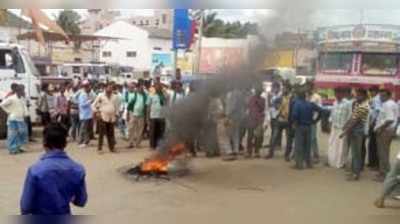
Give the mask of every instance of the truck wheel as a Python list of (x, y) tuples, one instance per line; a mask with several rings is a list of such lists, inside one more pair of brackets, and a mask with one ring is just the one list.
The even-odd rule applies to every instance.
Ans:
[(7, 116), (6, 112), (2, 109), (0, 107), (0, 139), (5, 139), (7, 136)]

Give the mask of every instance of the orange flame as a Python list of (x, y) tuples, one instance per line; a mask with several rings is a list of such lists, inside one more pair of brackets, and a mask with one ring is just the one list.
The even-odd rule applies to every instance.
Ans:
[(169, 162), (173, 160), (178, 156), (182, 154), (185, 150), (186, 149), (185, 144), (177, 144), (170, 148), (166, 154), (157, 154), (153, 156), (153, 158), (148, 159), (144, 161), (144, 162), (141, 166), (141, 170), (145, 172), (167, 172), (168, 170), (168, 166)]

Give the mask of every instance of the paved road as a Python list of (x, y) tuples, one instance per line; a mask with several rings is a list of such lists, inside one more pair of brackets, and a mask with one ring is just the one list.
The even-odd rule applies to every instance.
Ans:
[[(149, 154), (148, 149), (144, 149), (128, 151), (122, 148), (120, 154), (110, 154), (98, 155), (93, 147), (78, 149), (75, 144), (69, 144), (67, 151), (72, 157), (85, 165), (88, 174), (89, 204), (85, 209), (73, 209), (75, 214), (94, 215), (105, 223), (118, 223), (128, 219), (133, 223), (169, 223), (173, 224), (186, 223), (244, 223), (250, 221), (257, 223), (272, 221), (267, 223), (301, 223), (314, 224), (338, 223), (342, 220), (345, 223), (398, 223), (400, 219), (400, 202), (390, 202), (391, 208), (383, 210), (375, 209), (371, 204), (381, 190), (381, 185), (372, 181), (373, 173), (368, 172), (364, 173), (360, 182), (354, 183), (346, 182), (343, 171), (327, 168), (321, 165), (313, 170), (297, 171), (291, 170), (281, 157), (271, 161), (259, 160), (241, 160), (230, 163), (223, 162), (219, 159), (210, 159), (200, 158), (192, 161), (193, 173), (189, 176), (169, 182), (157, 181), (134, 182), (121, 175), (117, 170), (139, 162)], [(13, 215), (18, 214), (18, 207), (21, 188), (27, 167), (35, 161), (41, 153), (40, 144), (31, 145), (29, 153), (17, 156), (9, 156), (4, 147), (4, 142), (0, 142), (0, 216)], [(322, 149), (326, 149), (326, 135), (321, 140)], [(400, 144), (396, 143), (393, 149), (398, 149)], [(125, 147), (121, 139), (120, 143), (120, 148)]]

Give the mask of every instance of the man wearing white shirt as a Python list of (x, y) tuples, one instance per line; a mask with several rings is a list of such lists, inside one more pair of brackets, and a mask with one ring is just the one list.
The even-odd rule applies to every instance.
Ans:
[(113, 83), (108, 83), (105, 89), (104, 93), (99, 94), (95, 100), (92, 105), (93, 111), (99, 113), (99, 120), (98, 118), (99, 125), (99, 134), (98, 151), (101, 155), (102, 149), (104, 136), (108, 137), (107, 138), (108, 144), (110, 152), (114, 153), (116, 152), (115, 148), (116, 142), (114, 130), (118, 114), (118, 110), (120, 105), (120, 100), (118, 96), (113, 93), (114, 89)]
[[(279, 108), (282, 96), (281, 86), (279, 82), (274, 82), (272, 85), (271, 93), (266, 97), (268, 101), (267, 107), (269, 110), (269, 115), (271, 130), (270, 146), (272, 145), (273, 137), (278, 128), (277, 119), (279, 112)], [(278, 136), (279, 140), (278, 141), (280, 147), (281, 145), (281, 141), (282, 135)]]
[(382, 107), (378, 116), (374, 130), (376, 134), (377, 140), (378, 151), (379, 163), (379, 172), (375, 180), (382, 182), (385, 178), (387, 174), (390, 170), (390, 150), (391, 142), (393, 138), (397, 122), (399, 111), (397, 104), (391, 99), (391, 92), (388, 90), (382, 90), (380, 94), (382, 103)]
[(328, 163), (330, 167), (340, 168), (344, 167), (346, 162), (343, 155), (346, 147), (347, 147), (347, 138), (340, 138), (339, 136), (348, 120), (351, 118), (352, 109), (352, 105), (345, 97), (345, 90), (337, 88), (335, 91), (336, 100), (332, 108), (330, 120), (331, 120), (332, 128), (330, 135), (328, 149)]
[[(318, 135), (317, 130), (318, 132), (318, 128), (317, 124), (313, 124), (311, 127), (311, 150), (314, 160), (315, 163), (319, 163), (320, 157), (319, 153), (318, 136), (317, 138)], [(309, 98), (310, 102), (314, 103), (315, 104), (320, 107), (322, 106), (322, 98), (315, 90), (313, 84), (311, 84), (310, 89)]]
[(376, 124), (377, 118), (379, 114), (379, 112), (382, 106), (382, 104), (379, 92), (379, 87), (372, 87), (369, 91), (372, 99), (370, 101), (370, 118), (369, 127), (370, 131), (368, 133), (369, 138), (368, 147), (368, 166), (372, 169), (378, 169), (379, 165), (378, 152), (376, 140), (376, 135), (374, 131), (373, 130)]
[(11, 85), (11, 91), (12, 89), (11, 95), (6, 98), (2, 103), (1, 101), (0, 107), (8, 114), (7, 127), (8, 125), (7, 138), (7, 147), (11, 155), (13, 155), (24, 152), (21, 147), (27, 143), (28, 137), (27, 127), (25, 121), (25, 117), (27, 113), (26, 103), (23, 98), (23, 94), (22, 89), (19, 85), (15, 83)]
[(399, 152), (396, 158), (395, 166), (391, 169), (391, 171), (386, 178), (384, 183), (384, 187), (382, 195), (376, 200), (375, 205), (378, 208), (384, 208), (385, 206), (384, 201), (385, 203), (386, 198), (390, 197), (391, 196), (396, 196), (392, 194), (400, 187), (400, 154)]
[(181, 82), (180, 82), (175, 81), (171, 83), (172, 91), (170, 91), (169, 96), (169, 100), (170, 106), (171, 106), (177, 103), (181, 100), (185, 98), (185, 92), (183, 88), (183, 86)]

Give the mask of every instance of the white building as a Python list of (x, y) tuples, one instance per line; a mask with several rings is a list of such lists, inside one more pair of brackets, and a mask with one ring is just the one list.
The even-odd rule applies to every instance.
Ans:
[(84, 20), (82, 21), (80, 25), (82, 35), (83, 34), (92, 34), (99, 30), (100, 30), (109, 25), (113, 23), (115, 19), (121, 15), (119, 11), (104, 9), (88, 9), (88, 17)]
[(117, 64), (125, 66), (132, 66), (137, 71), (152, 70), (152, 59), (155, 54), (161, 55), (159, 54), (167, 55), (172, 58), (172, 34), (169, 30), (150, 28), (139, 27), (128, 23), (124, 21), (118, 21), (110, 25), (95, 33), (97, 35), (111, 37), (120, 39), (113, 41), (109, 41), (101, 43), (100, 52), (100, 61), (112, 64)]
[(148, 27), (164, 29), (172, 30), (173, 26), (173, 22), (174, 10), (170, 9), (155, 9), (154, 11), (154, 15), (150, 16), (134, 16), (127, 19), (126, 21), (133, 25), (136, 25), (140, 27)]

